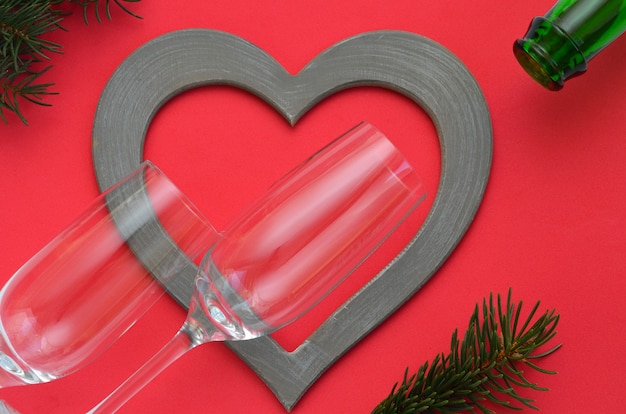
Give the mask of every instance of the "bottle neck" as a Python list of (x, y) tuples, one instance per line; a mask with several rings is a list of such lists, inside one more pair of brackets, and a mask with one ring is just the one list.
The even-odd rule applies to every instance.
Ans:
[(587, 69), (588, 62), (583, 53), (571, 37), (557, 25), (543, 17), (537, 17), (533, 20), (525, 37), (514, 42), (514, 54), (520, 64), (532, 78), (545, 87), (550, 90), (556, 91), (562, 88), (566, 79), (583, 74)]

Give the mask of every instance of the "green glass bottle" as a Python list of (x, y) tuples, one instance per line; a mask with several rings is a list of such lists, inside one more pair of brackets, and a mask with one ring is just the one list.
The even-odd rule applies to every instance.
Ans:
[(610, 43), (626, 31), (626, 0), (560, 0), (542, 17), (535, 17), (532, 21), (525, 37), (516, 41), (513, 48), (516, 58), (529, 75), (542, 85), (551, 90), (560, 90), (567, 79), (585, 72), (589, 61)]

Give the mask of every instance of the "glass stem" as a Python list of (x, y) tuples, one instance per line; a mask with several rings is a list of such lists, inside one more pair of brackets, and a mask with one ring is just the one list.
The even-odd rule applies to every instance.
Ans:
[(89, 414), (102, 413), (114, 413), (120, 408), (153, 379), (188, 351), (200, 343), (193, 340), (192, 333), (183, 328), (158, 352), (131, 376), (108, 396), (96, 406), (88, 412)]

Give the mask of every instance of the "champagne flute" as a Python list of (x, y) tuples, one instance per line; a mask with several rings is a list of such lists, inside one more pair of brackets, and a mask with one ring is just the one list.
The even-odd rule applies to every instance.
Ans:
[[(102, 194), (89, 209), (20, 268), (4, 286), (0, 293), (0, 388), (47, 382), (67, 375), (85, 366), (107, 348), (133, 324), (164, 293), (161, 283), (168, 283), (167, 278), (176, 275), (186, 266), (200, 261), (208, 246), (215, 243), (217, 234), (211, 226), (165, 175), (149, 162), (145, 162), (132, 174)], [(161, 265), (164, 280), (157, 281), (126, 243), (139, 235), (159, 230), (169, 237), (162, 243), (152, 243), (145, 247), (143, 260)], [(176, 258), (168, 261), (162, 258)]]
[(268, 334), (295, 320), (318, 302), (379, 246), (382, 242), (424, 198), (421, 182), (411, 165), (384, 135), (370, 124), (362, 123), (301, 164), (270, 188), (269, 192), (229, 226), (205, 255), (198, 272), (187, 318), (179, 332), (149, 361), (89, 413), (114, 413), (152, 379), (189, 350), (206, 342), (251, 339)]

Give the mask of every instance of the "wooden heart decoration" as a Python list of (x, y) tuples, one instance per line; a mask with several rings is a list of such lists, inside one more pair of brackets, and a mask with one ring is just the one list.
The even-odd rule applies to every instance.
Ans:
[[(464, 65), (441, 45), (415, 34), (393, 31), (368, 32), (345, 40), (321, 53), (296, 75), (291, 75), (268, 54), (241, 38), (222, 32), (200, 29), (171, 32), (146, 44), (129, 56), (113, 74), (102, 94), (95, 117), (92, 140), (95, 169), (100, 188), (104, 190), (135, 170), (143, 160), (143, 144), (149, 124), (156, 111), (170, 98), (193, 87), (215, 84), (235, 86), (258, 96), (275, 108), (292, 125), (313, 106), (327, 96), (350, 87), (372, 85), (388, 88), (410, 98), (430, 115), (437, 128), (441, 150), (441, 178), (434, 203), (424, 224), (404, 250), (365, 286), (348, 300), (293, 352), (287, 352), (270, 337), (228, 344), (269, 386), (287, 410), (291, 409), (318, 377), (335, 361), (404, 303), (435, 273), (451, 253), (467, 230), (481, 202), (490, 171), (492, 151), (492, 132), (489, 112), (479, 86)], [(187, 306), (196, 272), (195, 264), (189, 262), (168, 292), (183, 306)], [(141, 259), (142, 243), (165, 237), (163, 233), (148, 231), (130, 245)], [(160, 268), (152, 268), (155, 277), (160, 277)]]

